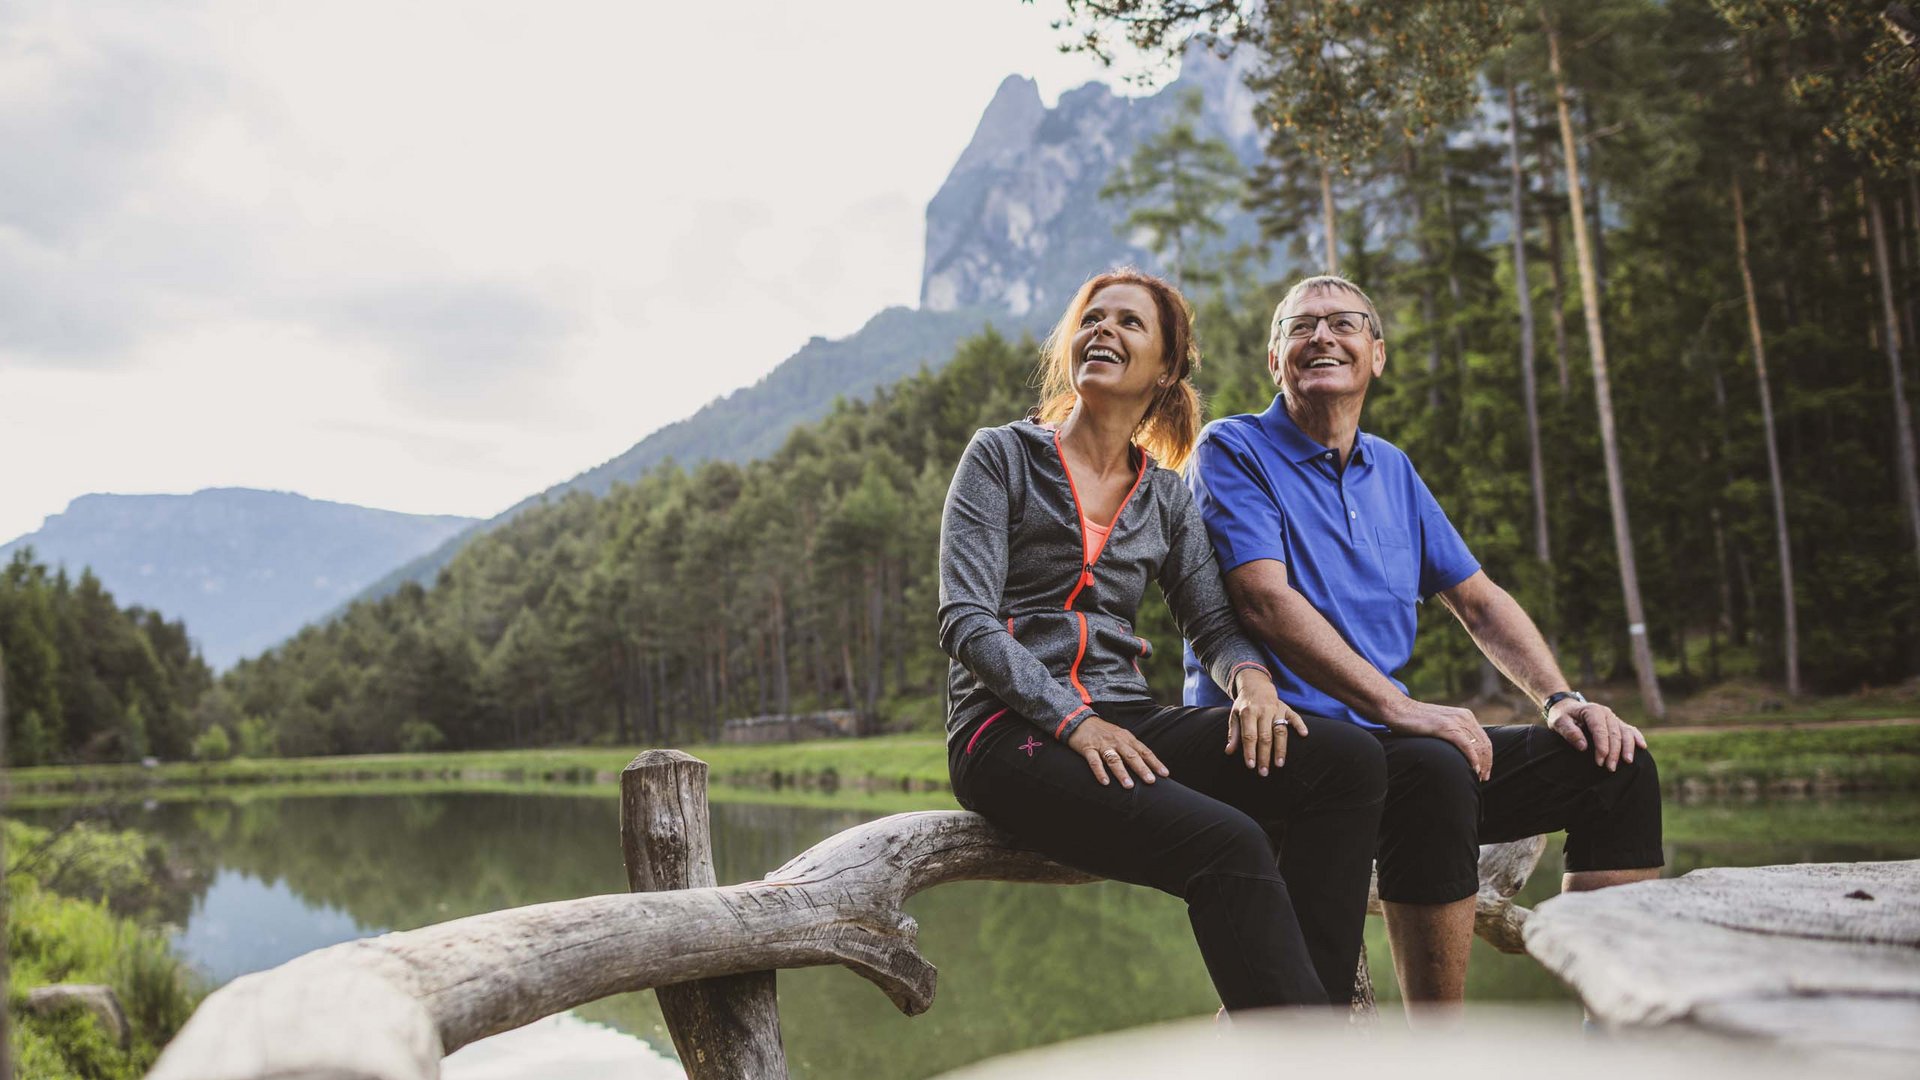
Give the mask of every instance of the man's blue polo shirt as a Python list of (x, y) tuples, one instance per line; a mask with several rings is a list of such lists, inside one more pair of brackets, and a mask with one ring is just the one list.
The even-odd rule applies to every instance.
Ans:
[[(1278, 395), (1265, 413), (1236, 415), (1209, 424), (1199, 439), (1188, 478), (1223, 574), (1254, 560), (1271, 559), (1284, 563), (1289, 581), (1319, 610), (1357, 652), (1404, 690), (1396, 674), (1411, 658), (1417, 626), (1417, 602), (1466, 580), (1480, 566), (1403, 452), (1384, 440), (1360, 432), (1345, 471), (1338, 469), (1335, 453), (1298, 429)], [(1263, 644), (1281, 699), (1302, 714), (1344, 719), (1368, 728), (1380, 728), (1287, 669)], [(1187, 648), (1183, 699), (1190, 705), (1223, 705), (1232, 703)]]

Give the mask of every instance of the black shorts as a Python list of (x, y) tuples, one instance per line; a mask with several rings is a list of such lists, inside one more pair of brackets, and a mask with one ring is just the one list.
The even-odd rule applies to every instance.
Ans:
[(1566, 830), (1565, 865), (1569, 871), (1651, 868), (1664, 865), (1658, 773), (1651, 753), (1637, 748), (1632, 764), (1622, 760), (1614, 772), (1595, 764), (1590, 751), (1580, 751), (1540, 724), (1486, 727), (1494, 752), (1491, 780), (1479, 782), (1462, 752), (1439, 738), (1375, 732), (1387, 757), (1388, 789), (1377, 849), (1379, 894), (1384, 901), (1438, 905), (1462, 899), (1478, 891), (1478, 846)]

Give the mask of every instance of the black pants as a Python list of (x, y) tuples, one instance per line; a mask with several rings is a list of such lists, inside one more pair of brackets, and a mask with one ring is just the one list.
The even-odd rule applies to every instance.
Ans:
[(1486, 728), (1494, 752), (1491, 779), (1480, 783), (1464, 755), (1444, 739), (1373, 732), (1385, 751), (1388, 774), (1387, 802), (1378, 837), (1379, 892), (1383, 900), (1414, 904), (1443, 904), (1472, 896), (1478, 889), (1478, 847), (1566, 829), (1565, 864), (1569, 871), (1649, 868), (1663, 865), (1659, 781), (1651, 753), (1639, 748), (1631, 765), (1623, 760), (1612, 773), (1543, 725), (1512, 725)]
[(1311, 720), (1309, 737), (1290, 737), (1283, 767), (1263, 778), (1225, 750), (1229, 709), (1094, 703), (1097, 716), (1126, 728), (1153, 749), (1172, 775), (1150, 784), (1100, 786), (1081, 755), (1009, 713), (982, 731), (962, 731), (950, 746), (950, 770), (957, 799), (1010, 834), (1018, 843), (1098, 876), (1150, 886), (1183, 898), (1209, 975), (1224, 1005), (1232, 1010), (1278, 1005), (1344, 1005), (1350, 1001), (1362, 941), (1371, 857), (1386, 784), (1383, 753), (1371, 735), (1349, 724)]

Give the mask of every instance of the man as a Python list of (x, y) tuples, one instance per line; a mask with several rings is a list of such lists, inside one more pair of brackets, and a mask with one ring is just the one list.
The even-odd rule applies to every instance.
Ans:
[[(1565, 890), (1586, 890), (1656, 877), (1662, 860), (1658, 779), (1641, 732), (1571, 688), (1531, 619), (1480, 567), (1403, 452), (1358, 428), (1368, 388), (1384, 371), (1387, 353), (1376, 308), (1357, 285), (1326, 275), (1294, 285), (1275, 312), (1267, 364), (1279, 393), (1265, 414), (1232, 416), (1206, 427), (1189, 477), (1239, 618), (1266, 650), (1281, 698), (1313, 723), (1350, 722), (1375, 731), (1388, 757), (1388, 796), (1375, 858), (1395, 968), (1407, 1003), (1456, 1004), (1462, 1000), (1474, 919), (1478, 845), (1567, 829)], [(1488, 658), (1541, 708), (1543, 724), (1482, 728), (1470, 711), (1413, 700), (1394, 675), (1413, 655), (1417, 601), (1438, 595)], [(1226, 697), (1188, 653), (1184, 697), (1188, 705), (1225, 704)]]

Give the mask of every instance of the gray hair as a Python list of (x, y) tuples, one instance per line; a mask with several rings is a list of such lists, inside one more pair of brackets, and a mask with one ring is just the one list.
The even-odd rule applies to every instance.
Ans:
[(1364, 290), (1350, 280), (1336, 274), (1323, 274), (1309, 277), (1294, 283), (1276, 307), (1270, 324), (1269, 347), (1274, 348), (1280, 340), (1280, 323), (1285, 311), (1306, 297), (1336, 291), (1350, 293), (1362, 302), (1370, 319), (1373, 338), (1377, 340), (1384, 337), (1383, 326), (1376, 307)]

